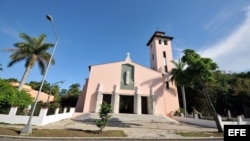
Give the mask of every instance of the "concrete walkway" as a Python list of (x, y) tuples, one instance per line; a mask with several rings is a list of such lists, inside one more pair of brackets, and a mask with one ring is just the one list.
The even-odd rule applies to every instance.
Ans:
[[(105, 130), (122, 130), (127, 134), (129, 138), (171, 138), (182, 137), (180, 136), (175, 134), (175, 132), (188, 132), (192, 131), (197, 132), (203, 132), (212, 131), (216, 132), (218, 130), (213, 128), (200, 127), (192, 125), (190, 125), (182, 123), (178, 123), (148, 122), (122, 122), (114, 121), (109, 123)], [(93, 122), (87, 122), (77, 121), (69, 119), (67, 119), (62, 121), (43, 126), (35, 127), (33, 128), (44, 129), (73, 129), (92, 130), (99, 130)]]
[[(167, 139), (165, 138), (171, 139), (186, 138), (176, 134), (176, 132), (217, 132), (216, 128), (201, 127), (184, 123), (180, 123), (171, 119), (168, 119), (164, 117), (152, 116), (153, 117), (148, 116), (144, 116), (126, 115), (127, 114), (122, 115), (118, 115), (120, 116), (114, 115), (111, 116), (113, 117), (109, 123), (105, 128), (105, 130), (123, 130), (125, 134), (127, 134), (127, 138), (131, 138), (154, 139)], [(70, 129), (93, 130), (98, 130), (95, 124), (94, 120), (98, 117), (95, 113), (91, 115), (80, 115), (73, 119), (68, 119), (57, 122), (42, 126), (33, 126), (33, 129)], [(24, 127), (19, 125), (18, 127), (22, 128)], [(213, 138), (212, 136), (208, 138)], [(223, 138), (220, 139), (223, 140)], [(12, 125), (7, 125), (10, 126)]]

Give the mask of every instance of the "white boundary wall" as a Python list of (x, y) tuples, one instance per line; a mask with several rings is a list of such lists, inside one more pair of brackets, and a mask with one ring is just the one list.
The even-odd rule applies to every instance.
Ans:
[[(68, 112), (66, 112), (67, 109), (65, 108), (63, 113), (60, 113), (59, 115), (59, 108), (57, 108), (54, 114), (55, 115), (47, 115), (48, 108), (42, 108), (40, 111), (39, 116), (33, 116), (31, 122), (32, 125), (42, 126), (47, 124), (59, 121), (64, 119), (71, 118), (72, 118), (73, 115), (75, 111), (75, 108), (70, 108), (70, 111)], [(30, 116), (22, 115), (16, 115), (16, 114), (18, 107), (11, 107), (9, 114), (0, 114), (0, 122), (4, 123), (15, 124), (27, 124), (28, 121)]]
[[(196, 113), (194, 117), (175, 116), (172, 117), (172, 118), (178, 121), (192, 124), (197, 125), (208, 127), (215, 128), (217, 128), (216, 124), (214, 120), (210, 120), (200, 119)], [(235, 121), (228, 121), (222, 120), (222, 118), (219, 114), (218, 116), (220, 123), (221, 124), (223, 129), (224, 129), (224, 125), (250, 125), (250, 123), (249, 119), (244, 119), (244, 122), (242, 116), (237, 116), (237, 120)]]

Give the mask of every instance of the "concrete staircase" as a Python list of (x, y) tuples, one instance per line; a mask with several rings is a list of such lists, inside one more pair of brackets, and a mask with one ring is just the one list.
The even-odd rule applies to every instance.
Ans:
[[(140, 115), (134, 114), (110, 114), (112, 115), (110, 121), (111, 122), (117, 122), (115, 121), (124, 122), (172, 122), (177, 123), (179, 122), (175, 120), (168, 117), (167, 117), (160, 115), (150, 115), (144, 114)], [(78, 114), (72, 118), (73, 120), (82, 121), (91, 122), (95, 121), (100, 118), (98, 113), (85, 113), (83, 114)]]

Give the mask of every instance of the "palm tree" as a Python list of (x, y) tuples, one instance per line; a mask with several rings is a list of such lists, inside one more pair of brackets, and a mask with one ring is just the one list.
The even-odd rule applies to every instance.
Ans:
[[(8, 67), (10, 67), (14, 64), (23, 60), (25, 60), (25, 68), (26, 68), (21, 80), (21, 82), (18, 88), (19, 91), (21, 91), (28, 75), (30, 71), (35, 64), (37, 62), (41, 71), (41, 74), (44, 75), (45, 71), (48, 66), (49, 61), (51, 56), (51, 54), (47, 52), (48, 49), (55, 46), (51, 43), (44, 43), (46, 36), (45, 34), (41, 34), (39, 37), (35, 38), (36, 37), (31, 37), (25, 33), (20, 33), (19, 36), (25, 41), (22, 42), (18, 42), (14, 44), (14, 48), (13, 49), (9, 49), (9, 51), (13, 52), (10, 56), (11, 61), (10, 62), (8, 65)], [(53, 60), (52, 58), (51, 64), (55, 64), (54, 58)]]
[(181, 90), (183, 101), (184, 115), (185, 117), (187, 112), (186, 103), (185, 89), (184, 85), (186, 84), (185, 81), (184, 68), (185, 70), (186, 63), (184, 63), (180, 60), (176, 61), (172, 60), (171, 62), (174, 64), (175, 68), (174, 67), (170, 73), (170, 77), (171, 75), (170, 80), (171, 82), (176, 84), (176, 85), (181, 87)]

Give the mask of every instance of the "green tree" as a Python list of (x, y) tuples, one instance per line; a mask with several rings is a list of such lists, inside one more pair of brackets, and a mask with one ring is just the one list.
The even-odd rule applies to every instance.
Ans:
[(0, 110), (3, 110), (9, 107), (14, 106), (18, 106), (20, 108), (24, 108), (31, 104), (33, 100), (31, 96), (24, 91), (19, 91), (12, 86), (7, 82), (3, 80), (0, 79)]
[(235, 116), (244, 114), (246, 117), (249, 116), (250, 108), (250, 89), (249, 85), (250, 83), (250, 79), (248, 78), (241, 77), (241, 73), (240, 76), (234, 73), (234, 76), (229, 83), (229, 89), (228, 98), (230, 102), (229, 103), (231, 104), (227, 104), (227, 109), (230, 109), (231, 113)]
[[(27, 85), (29, 85), (33, 88), (32, 89), (39, 91), (41, 83), (42, 82), (33, 81), (29, 81), (31, 82)], [(51, 88), (50, 84), (51, 83), (49, 83), (45, 80), (42, 88), (42, 92), (49, 93), (50, 91), (50, 86)]]
[(214, 79), (213, 75), (217, 68), (218, 68), (217, 64), (213, 62), (210, 58), (203, 58), (193, 50), (189, 49), (187, 49), (182, 52), (184, 52), (184, 56), (181, 58), (183, 62), (187, 63), (186, 74), (187, 72), (186, 79), (187, 77), (190, 81), (191, 82), (198, 82), (199, 86), (200, 85), (207, 102), (208, 106), (212, 113), (214, 119), (216, 123), (217, 127), (219, 133), (223, 132), (223, 129), (219, 121), (216, 110), (212, 102), (209, 94), (207, 88), (206, 83), (213, 81)]
[(55, 96), (54, 97), (54, 102), (60, 102), (59, 96), (60, 92), (60, 88), (59, 85), (52, 85), (51, 88), (51, 95)]
[[(38, 37), (31, 37), (25, 33), (20, 33), (19, 37), (23, 39), (23, 42), (18, 42), (14, 44), (14, 48), (13, 49), (9, 49), (10, 52), (13, 52), (10, 56), (11, 61), (10, 62), (8, 65), (8, 67), (10, 67), (14, 64), (23, 60), (25, 60), (25, 68), (26, 68), (21, 80), (20, 84), (18, 88), (18, 91), (21, 91), (28, 75), (30, 71), (35, 64), (37, 62), (41, 71), (41, 73), (43, 76), (45, 72), (49, 62), (51, 56), (52, 55), (46, 51), (55, 45), (51, 43), (45, 43), (46, 35), (44, 34), (42, 34)], [(52, 58), (51, 64), (55, 64), (55, 60), (53, 59)]]
[(9, 78), (7, 79), (3, 79), (7, 82), (17, 82), (19, 81), (15, 78)]
[[(30, 81), (29, 84), (30, 85), (32, 89), (37, 90), (39, 90), (41, 83), (41, 82), (34, 81)], [(46, 81), (46, 79), (44, 82), (45, 85)]]
[(66, 96), (68, 92), (68, 90), (66, 89), (61, 89), (60, 94), (59, 93), (60, 97)]
[[(68, 93), (65, 95), (66, 94), (62, 95), (61, 94), (61, 98), (60, 101), (61, 105), (66, 106), (75, 107), (79, 96), (81, 91), (80, 90), (80, 84), (76, 83), (71, 85), (70, 86), (68, 91), (63, 91)], [(61, 93), (62, 94), (62, 90)]]
[(177, 61), (179, 62), (177, 62), (173, 60), (171, 62), (173, 63), (175, 67), (174, 67), (170, 73), (170, 80), (173, 84), (175, 82), (176, 85), (181, 87), (182, 98), (184, 111), (184, 116), (186, 116), (187, 112), (186, 103), (185, 88), (185, 86), (183, 85), (188, 84), (185, 81), (185, 71), (184, 71), (186, 64), (180, 60)]
[(75, 95), (79, 96), (81, 91), (80, 90), (80, 84), (79, 83), (75, 83), (75, 84), (70, 85), (68, 92), (68, 95), (73, 95), (71, 96)]
[(96, 126), (100, 128), (99, 132), (102, 133), (104, 128), (105, 128), (109, 121), (111, 117), (112, 116), (108, 114), (112, 111), (111, 106), (112, 105), (105, 103), (107, 102), (103, 102), (101, 105), (100, 112), (99, 110), (99, 115), (101, 119), (100, 120), (96, 120)]

